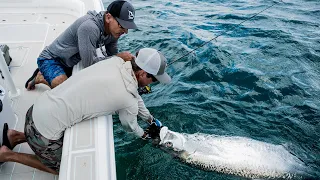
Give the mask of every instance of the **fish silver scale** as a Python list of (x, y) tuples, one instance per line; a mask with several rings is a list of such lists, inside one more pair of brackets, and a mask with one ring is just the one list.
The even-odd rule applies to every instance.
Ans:
[(168, 152), (172, 152), (185, 163), (209, 171), (213, 171), (236, 175), (249, 178), (264, 178), (299, 179), (300, 175), (298, 174), (304, 171), (306, 167), (299, 159), (288, 152), (283, 146), (267, 143), (244, 137), (232, 136), (222, 136), (203, 134), (199, 133), (193, 134), (179, 133), (171, 131), (166, 127), (161, 129), (160, 136), (161, 138), (160, 145), (165, 146), (166, 142), (170, 142), (171, 144), (170, 148), (168, 148)]

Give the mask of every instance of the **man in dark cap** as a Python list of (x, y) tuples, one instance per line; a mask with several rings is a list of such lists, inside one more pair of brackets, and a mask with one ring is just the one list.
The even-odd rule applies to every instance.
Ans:
[(90, 11), (84, 16), (79, 18), (72, 24), (58, 37), (48, 46), (43, 50), (37, 60), (38, 67), (30, 78), (26, 82), (25, 87), (27, 90), (31, 90), (35, 89), (35, 85), (41, 83), (48, 85), (50, 88), (54, 88), (71, 76), (73, 66), (80, 62), (83, 68), (85, 68), (93, 64), (110, 56), (116, 55), (126, 61), (132, 60), (133, 56), (128, 52), (124, 52), (118, 53), (117, 42), (120, 36), (128, 33), (128, 29), (136, 29), (137, 27), (134, 22), (135, 14), (135, 10), (129, 2), (125, 1), (114, 1), (108, 6), (107, 11), (102, 11), (98, 13), (94, 11)]

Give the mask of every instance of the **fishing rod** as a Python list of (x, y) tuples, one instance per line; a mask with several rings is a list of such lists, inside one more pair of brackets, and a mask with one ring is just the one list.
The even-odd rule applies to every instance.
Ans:
[[(224, 32), (223, 32), (219, 34), (213, 38), (208, 41), (205, 42), (194, 49), (192, 51), (188, 52), (180, 57), (180, 58), (177, 59), (172, 61), (173, 62), (168, 63), (167, 67), (171, 65), (177, 61), (185, 57), (195, 51), (201, 47), (202, 47), (212, 41), (217, 39), (219, 37), (226, 33)], [(268, 9), (269, 9), (278, 3), (280, 2), (275, 2), (271, 5), (270, 5), (266, 8), (255, 14), (249, 18), (245, 20), (244, 20), (238, 24), (233, 28), (229, 31), (232, 31), (239, 27), (239, 26), (245, 22), (250, 20), (260, 14)], [(280, 0), (278, 1), (282, 2), (284, 1)]]

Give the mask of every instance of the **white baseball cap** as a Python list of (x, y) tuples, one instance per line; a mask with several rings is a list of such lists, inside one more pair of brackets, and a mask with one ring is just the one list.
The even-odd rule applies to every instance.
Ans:
[(151, 74), (161, 83), (167, 84), (170, 83), (171, 79), (171, 78), (165, 71), (167, 64), (166, 59), (162, 54), (162, 53), (152, 48), (142, 48), (141, 50), (140, 48), (138, 55), (135, 60), (136, 64), (143, 70), (150, 74)]

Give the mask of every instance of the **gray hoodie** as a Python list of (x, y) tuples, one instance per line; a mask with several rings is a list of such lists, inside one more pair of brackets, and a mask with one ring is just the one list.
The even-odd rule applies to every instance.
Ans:
[(61, 61), (61, 63), (68, 67), (72, 67), (78, 63), (82, 59), (82, 63), (84, 68), (85, 68), (105, 58), (101, 57), (97, 57), (96, 50), (98, 48), (100, 48), (105, 45), (106, 52), (105, 56), (110, 56), (114, 55), (118, 52), (117, 45), (117, 40), (111, 35), (105, 35), (104, 30), (104, 10), (99, 13), (95, 11), (90, 11), (84, 16), (79, 18), (72, 24), (57, 38), (48, 46), (41, 52), (39, 58), (46, 59), (56, 59)]

